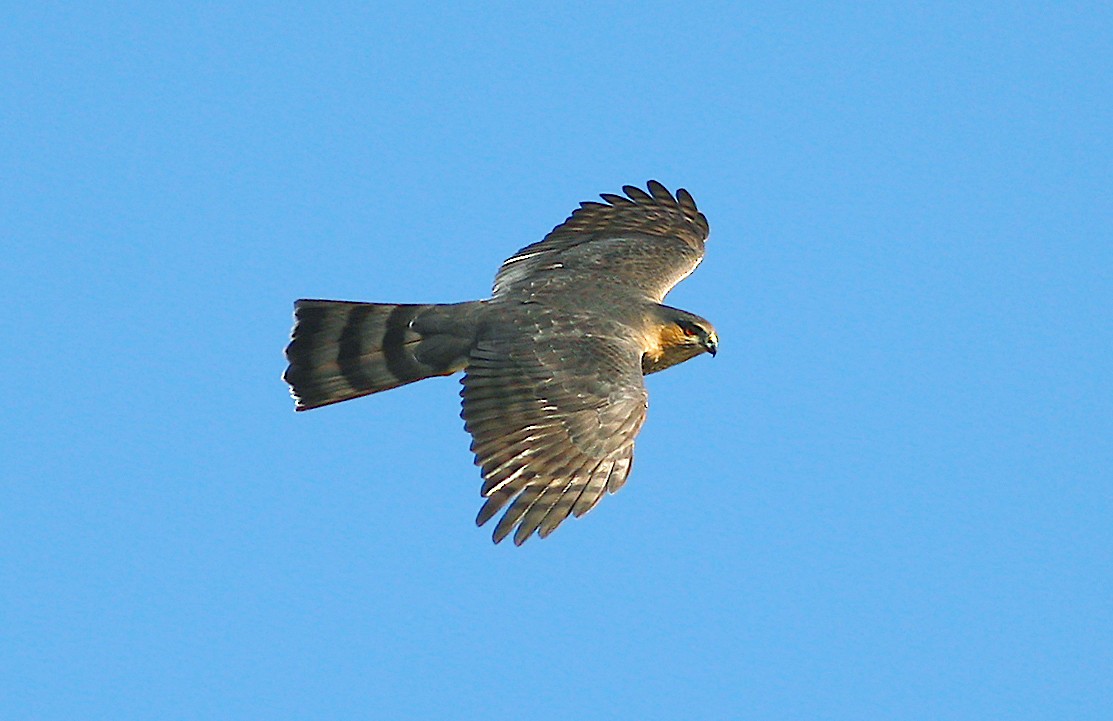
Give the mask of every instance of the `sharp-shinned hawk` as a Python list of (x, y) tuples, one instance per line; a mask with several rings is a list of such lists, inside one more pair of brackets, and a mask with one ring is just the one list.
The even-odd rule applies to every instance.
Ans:
[(499, 268), (490, 299), (452, 304), (406, 305), (298, 299), (285, 374), (299, 412), (401, 386), (425, 378), (463, 372), (462, 413), (478, 466), (482, 469), (484, 503), (476, 520), (481, 526), (510, 504), (492, 533), (496, 544), (511, 533), (519, 546), (535, 532), (545, 538), (570, 514), (580, 517), (624, 484), (631, 467), (635, 439), (649, 407), (643, 377), (717, 348), (716, 330), (705, 318), (660, 303), (671, 288), (695, 269), (703, 257), (709, 225), (686, 189), (673, 195), (657, 181), (648, 182), (648, 191), (626, 185), (624, 195), (602, 194), (603, 202), (585, 202), (542, 240), (520, 250)]

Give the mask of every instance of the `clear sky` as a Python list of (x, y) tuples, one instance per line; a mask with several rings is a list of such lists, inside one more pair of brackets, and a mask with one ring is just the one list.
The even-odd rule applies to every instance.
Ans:
[[(0, 718), (61, 719), (1110, 719), (1113, 707), (1113, 11), (1108, 3), (807, 3), (755, 9), (744, 4), (319, 4), (11, 3), (0, 26), (0, 214), (4, 397), (0, 497)], [(668, 298), (717, 324), (721, 350), (648, 379), (651, 408), (626, 488), (543, 541), (495, 546), (474, 524), (480, 482), (460, 420), (456, 379), (441, 379), (298, 415), (280, 377), (294, 298), (450, 302), (487, 296), (498, 263), (563, 220), (579, 201), (653, 178), (691, 191), (713, 228), (704, 265)]]

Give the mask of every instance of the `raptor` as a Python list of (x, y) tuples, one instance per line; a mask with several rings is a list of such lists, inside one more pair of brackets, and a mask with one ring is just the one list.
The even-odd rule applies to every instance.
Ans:
[(606, 494), (620, 489), (630, 474), (635, 438), (645, 420), (649, 400), (642, 378), (704, 353), (717, 354), (716, 329), (703, 317), (662, 304), (667, 293), (702, 261), (710, 227), (689, 193), (681, 188), (674, 195), (658, 182), (650, 180), (646, 190), (625, 185), (624, 195), (603, 194), (600, 201), (585, 202), (540, 241), (521, 249), (501, 265), (489, 299), (450, 304), (390, 304), (303, 299), (295, 302), (295, 324), (285, 353), (289, 364), (283, 376), (301, 412), (434, 377), (462, 373), (462, 415), (483, 480), (481, 495), (486, 499), (476, 519), (481, 526), (505, 509), (492, 534), (496, 544), (512, 533), (518, 546), (535, 533), (546, 538), (568, 515), (583, 516)]

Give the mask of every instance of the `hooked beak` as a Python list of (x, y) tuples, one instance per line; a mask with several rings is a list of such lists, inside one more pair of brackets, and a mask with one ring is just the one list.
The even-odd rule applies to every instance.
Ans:
[(716, 356), (718, 343), (716, 335), (712, 333), (707, 335), (703, 340), (702, 345), (711, 356)]

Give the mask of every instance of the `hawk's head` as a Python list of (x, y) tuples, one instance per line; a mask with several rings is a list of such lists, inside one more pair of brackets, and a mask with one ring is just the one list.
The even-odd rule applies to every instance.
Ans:
[(664, 305), (658, 305), (654, 317), (651, 321), (652, 327), (642, 359), (643, 375), (662, 370), (687, 360), (707, 351), (713, 356), (717, 353), (718, 340), (716, 331), (710, 322), (694, 314)]

